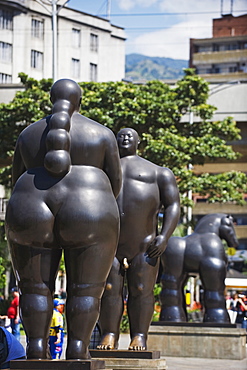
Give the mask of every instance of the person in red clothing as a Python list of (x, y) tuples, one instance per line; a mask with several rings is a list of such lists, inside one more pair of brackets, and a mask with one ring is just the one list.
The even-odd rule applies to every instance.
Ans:
[(19, 294), (18, 289), (19, 288), (15, 287), (11, 289), (11, 291), (13, 298), (7, 312), (8, 319), (9, 317), (11, 322), (11, 327), (12, 333), (16, 339), (20, 341), (20, 325), (19, 306)]

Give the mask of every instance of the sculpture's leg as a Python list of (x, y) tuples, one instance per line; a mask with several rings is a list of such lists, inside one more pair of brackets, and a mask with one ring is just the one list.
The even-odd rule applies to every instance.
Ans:
[(110, 246), (102, 244), (88, 247), (65, 249), (65, 259), (67, 279), (67, 290), (66, 313), (68, 337), (66, 356), (67, 359), (86, 359), (90, 357), (88, 350), (91, 335), (99, 316), (100, 302), (104, 289), (106, 280), (109, 273), (114, 255), (114, 249)]
[(62, 252), (60, 249), (36, 248), (10, 243), (13, 264), (20, 291), (20, 313), (22, 321), (27, 337), (27, 359), (45, 359), (50, 358), (50, 353), (48, 345), (50, 324), (53, 312), (53, 296), (56, 276)]
[(100, 326), (102, 334), (101, 344), (97, 347), (102, 350), (117, 349), (118, 347), (118, 343), (120, 328), (120, 323), (122, 318), (124, 306), (123, 293), (124, 276), (124, 272), (120, 265), (120, 263), (115, 256), (111, 270), (107, 279), (105, 290), (101, 301), (100, 318)]
[(130, 325), (130, 330), (131, 342), (129, 348), (131, 350), (147, 350), (147, 335), (150, 323), (151, 322), (154, 310), (154, 299), (153, 290), (156, 280), (159, 267), (159, 259), (155, 258), (150, 258), (143, 254), (139, 254), (133, 259), (127, 272), (128, 290), (129, 294), (128, 296), (127, 307)]
[(227, 311), (226, 306), (224, 295), (225, 285), (224, 281), (226, 276), (226, 264), (224, 260), (213, 257), (206, 258), (201, 262), (200, 269), (200, 276), (204, 289), (204, 299), (205, 311), (203, 321), (206, 322), (230, 323), (230, 319)]
[(184, 262), (185, 240), (178, 237), (174, 237), (169, 240), (167, 248), (161, 257), (161, 260), (163, 271), (161, 278), (162, 290), (160, 295), (161, 307), (160, 317), (160, 321), (177, 322), (186, 322), (187, 318), (184, 305), (184, 300), (183, 285), (187, 274), (183, 270)]

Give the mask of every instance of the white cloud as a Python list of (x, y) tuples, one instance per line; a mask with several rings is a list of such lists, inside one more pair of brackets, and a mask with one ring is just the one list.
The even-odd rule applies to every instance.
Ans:
[[(198, 12), (219, 11), (220, 13), (221, 7), (221, 0), (175, 0), (171, 1), (165, 0), (161, 0), (159, 4), (162, 11), (177, 12)], [(246, 10), (247, 6), (247, 0), (234, 0), (233, 5), (233, 10)], [(231, 0), (223, 0), (223, 13), (230, 13), (231, 7)]]
[(119, 8), (123, 10), (128, 10), (132, 9), (137, 6), (143, 7), (147, 8), (153, 5), (159, 1), (157, 0), (117, 0)]
[(189, 59), (189, 38), (200, 38), (211, 37), (211, 26), (212, 22), (210, 18), (209, 21), (182, 22), (173, 26), (169, 29), (165, 29), (149, 33), (145, 33), (140, 36), (129, 42), (127, 53), (131, 53), (133, 52), (142, 54), (152, 56), (168, 57), (176, 59)]
[[(221, 18), (220, 7), (221, 1), (211, 0), (204, 1), (198, 0), (175, 0), (171, 1), (165, 0), (161, 0), (158, 2), (161, 12), (176, 13), (188, 13), (179, 15), (172, 18), (172, 22), (177, 22), (170, 27), (170, 28), (152, 32), (147, 32), (135, 38), (130, 38), (126, 45), (126, 49), (127, 53), (139, 53), (150, 56), (154, 56), (169, 57), (177, 59), (189, 59), (189, 38), (203, 38), (212, 37), (212, 22), (213, 18)], [(247, 0), (235, 0), (233, 6), (233, 14), (237, 16), (244, 13), (234, 13), (234, 10), (247, 10)], [(230, 12), (230, 1), (224, 0), (223, 13), (225, 14)], [(138, 0), (128, 1), (137, 4)], [(197, 12), (203, 14), (191, 14)], [(169, 22), (171, 19), (172, 16), (169, 16)]]

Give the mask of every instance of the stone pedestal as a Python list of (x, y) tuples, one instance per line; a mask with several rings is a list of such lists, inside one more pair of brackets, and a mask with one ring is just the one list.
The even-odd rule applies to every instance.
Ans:
[(105, 365), (104, 360), (48, 360), (15, 360), (10, 362), (10, 369), (21, 370), (101, 370), (105, 369)]
[(97, 350), (90, 350), (90, 353), (93, 358), (97, 358), (105, 361), (105, 368), (109, 370), (167, 370), (166, 360), (160, 358), (160, 351), (139, 351), (117, 350), (109, 350), (105, 351)]
[(216, 359), (222, 359), (241, 360), (246, 358), (246, 331), (247, 330), (230, 326), (217, 327), (215, 326), (211, 327), (201, 324), (190, 326), (177, 323), (179, 325), (170, 325), (167, 323), (160, 326), (151, 324), (148, 335), (148, 348), (151, 350), (158, 350), (161, 352), (161, 356), (182, 357), (196, 357)]

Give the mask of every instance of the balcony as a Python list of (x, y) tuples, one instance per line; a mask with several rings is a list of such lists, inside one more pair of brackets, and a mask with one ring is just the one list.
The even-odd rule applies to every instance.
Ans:
[(192, 58), (192, 62), (194, 66), (204, 65), (209, 64), (230, 63), (232, 62), (235, 63), (239, 63), (246, 62), (247, 60), (247, 49), (242, 49), (244, 50), (234, 50), (220, 51), (204, 52), (194, 53)]

